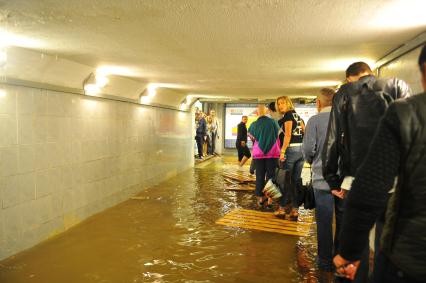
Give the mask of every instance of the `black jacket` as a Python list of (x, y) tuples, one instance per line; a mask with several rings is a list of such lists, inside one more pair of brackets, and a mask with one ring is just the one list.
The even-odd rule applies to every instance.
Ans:
[[(425, 283), (426, 273), (426, 180), (425, 176), (426, 168), (426, 93), (392, 103), (389, 107), (380, 123), (365, 160), (358, 170), (350, 192), (346, 200), (344, 218), (340, 235), (339, 252), (345, 259), (352, 261), (360, 259), (365, 248), (368, 243), (369, 232), (379, 215), (383, 214), (383, 209), (387, 206), (384, 229), (382, 233), (380, 249), (393, 263), (408, 276)], [(399, 176), (395, 191), (389, 199), (389, 190), (394, 184), (395, 176)]]
[(240, 144), (242, 140), (243, 141), (247, 142), (247, 128), (245, 123), (241, 122), (238, 124), (237, 131), (237, 144)]
[(408, 85), (403, 81), (395, 78), (389, 79), (376, 79), (373, 75), (362, 77), (356, 82), (346, 84), (341, 87), (334, 97), (327, 133), (322, 154), (322, 159), (323, 173), (324, 177), (331, 189), (339, 189), (345, 176), (354, 176), (364, 157), (372, 140), (372, 136), (367, 135), (351, 137), (352, 140), (356, 140), (356, 144), (361, 144), (364, 146), (356, 148), (352, 147), (349, 153), (348, 147), (343, 138), (343, 128), (345, 124), (345, 118), (343, 114), (343, 108), (348, 96), (359, 90), (360, 86), (372, 80), (376, 80), (375, 87), (382, 90), (391, 96), (392, 100), (410, 96), (411, 91)]
[(396, 103), (395, 107), (400, 121), (399, 126), (401, 133), (401, 154), (399, 179), (396, 191), (389, 202), (386, 217), (386, 222), (383, 232), (381, 241), (382, 249), (391, 259), (395, 264), (418, 280), (425, 280), (426, 274), (426, 195), (426, 181), (425, 177), (426, 167), (426, 94), (421, 94)]

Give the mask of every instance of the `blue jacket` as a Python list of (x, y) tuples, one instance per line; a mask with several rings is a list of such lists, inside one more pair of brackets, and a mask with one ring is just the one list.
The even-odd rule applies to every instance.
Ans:
[(201, 118), (200, 120), (196, 122), (197, 124), (196, 131), (196, 135), (199, 136), (206, 136), (207, 132), (207, 126), (206, 122), (204, 118)]

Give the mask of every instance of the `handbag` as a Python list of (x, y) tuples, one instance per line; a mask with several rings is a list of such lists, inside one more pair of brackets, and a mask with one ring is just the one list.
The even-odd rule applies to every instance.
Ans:
[(280, 161), (278, 166), (275, 171), (275, 184), (278, 185), (282, 190), (285, 186), (290, 184), (290, 180), (291, 176), (290, 172), (288, 170), (284, 169), (284, 162), (282, 162)]
[(282, 196), (281, 192), (280, 190), (272, 180), (273, 179), (269, 179), (264, 188), (263, 191), (265, 194), (267, 196), (274, 200), (277, 200), (281, 198)]

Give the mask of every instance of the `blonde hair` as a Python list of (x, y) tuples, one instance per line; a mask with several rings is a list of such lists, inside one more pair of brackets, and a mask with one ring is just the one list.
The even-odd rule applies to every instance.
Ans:
[(293, 103), (289, 97), (287, 96), (281, 96), (276, 99), (276, 107), (277, 111), (281, 113), (278, 106), (278, 102), (281, 100), (285, 100), (284, 101), (287, 107), (287, 111), (294, 110), (295, 108)]

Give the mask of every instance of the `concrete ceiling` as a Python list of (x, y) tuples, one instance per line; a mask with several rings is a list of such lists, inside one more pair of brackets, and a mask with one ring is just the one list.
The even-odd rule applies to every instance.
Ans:
[(326, 1), (319, 0), (124, 0), (0, 0), (0, 31), (5, 31), (18, 37), (14, 45), (29, 48), (94, 67), (107, 66), (118, 66), (114, 73), (130, 77), (140, 82), (163, 83), (188, 93), (246, 97), (270, 98), (279, 95), (314, 95), (321, 86), (333, 85), (344, 79), (344, 71), (348, 64), (359, 59), (374, 62), (392, 50), (426, 29), (426, 18), (421, 14), (426, 8), (425, 1), (345, 0)]

